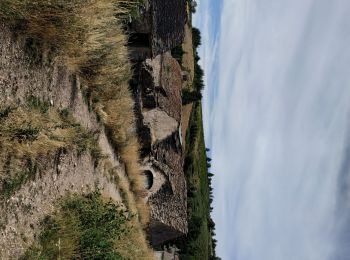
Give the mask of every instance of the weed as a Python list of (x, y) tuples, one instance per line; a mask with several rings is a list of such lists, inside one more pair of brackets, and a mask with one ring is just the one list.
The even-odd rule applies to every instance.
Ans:
[(38, 169), (37, 165), (29, 158), (27, 158), (26, 163), (23, 170), (19, 172), (12, 177), (13, 176), (5, 176), (1, 181), (1, 194), (6, 198), (8, 198), (18, 189), (25, 183), (29, 180), (35, 178), (36, 172), (37, 174)]
[(10, 196), (25, 183), (34, 176), (37, 171), (36, 161), (39, 156), (52, 154), (62, 148), (71, 148), (79, 153), (90, 152), (97, 162), (103, 157), (99, 148), (96, 135), (85, 129), (76, 123), (68, 110), (58, 111), (35, 97), (30, 97), (25, 105), (12, 108), (2, 120), (0, 127), (0, 168), (1, 190), (2, 195), (6, 197)]
[(13, 134), (13, 138), (15, 138), (20, 142), (25, 141), (29, 141), (31, 142), (37, 139), (39, 132), (40, 132), (39, 129), (33, 127), (29, 125), (27, 126), (23, 126), (22, 128), (14, 129), (12, 130)]
[(33, 96), (29, 96), (26, 101), (26, 106), (27, 104), (28, 109), (34, 110), (38, 110), (42, 113), (47, 113), (47, 110), (48, 112), (50, 106), (49, 102), (45, 101), (41, 101), (38, 97)]
[(0, 110), (0, 120), (4, 119), (4, 118), (8, 117), (8, 116), (12, 110), (12, 109), (13, 108), (9, 107), (4, 108), (6, 109)]
[(130, 232), (128, 225), (131, 217), (125, 210), (110, 201), (104, 202), (99, 192), (95, 192), (84, 196), (74, 196), (67, 198), (63, 201), (59, 211), (53, 216), (49, 216), (44, 219), (41, 225), (42, 231), (39, 237), (39, 244), (31, 246), (22, 259), (35, 259), (39, 258), (50, 259), (56, 259), (60, 258), (67, 259), (77, 258), (82, 259), (123, 259), (119, 253), (115, 243)]
[[(43, 46), (49, 46), (57, 50), (57, 55), (65, 62), (72, 72), (78, 72), (87, 88), (84, 96), (89, 106), (97, 112), (99, 118), (105, 125), (117, 150), (122, 154), (122, 158), (128, 170), (128, 175), (133, 183), (140, 183), (142, 177), (138, 169), (139, 153), (134, 147), (136, 136), (133, 103), (128, 82), (131, 77), (131, 66), (128, 59), (126, 46), (127, 40), (121, 29), (121, 19), (128, 17), (129, 13), (137, 7), (140, 1), (126, 0), (75, 0), (71, 1), (59, 0), (48, 1), (44, 0), (33, 1), (29, 0), (3, 0), (0, 4), (0, 17), (9, 24), (16, 25), (21, 24), (20, 28), (28, 37), (43, 41)], [(134, 185), (135, 192), (139, 193), (138, 185)], [(134, 151), (129, 154), (130, 150)]]
[(63, 109), (59, 112), (61, 117), (62, 117), (63, 120), (67, 120), (69, 117), (70, 113), (69, 109), (65, 108), (66, 109)]

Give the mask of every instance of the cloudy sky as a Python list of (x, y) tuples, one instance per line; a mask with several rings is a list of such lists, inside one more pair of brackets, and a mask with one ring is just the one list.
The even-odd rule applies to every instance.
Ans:
[(203, 45), (200, 51), (203, 66), (205, 70), (207, 87), (204, 94), (204, 109), (207, 146), (211, 147), (213, 161), (211, 170), (216, 176), (214, 181), (215, 201), (214, 217), (217, 227), (218, 255), (227, 260), (344, 260), (350, 257), (350, 195), (349, 191), (350, 165), (350, 0), (200, 0), (194, 24), (202, 30)]

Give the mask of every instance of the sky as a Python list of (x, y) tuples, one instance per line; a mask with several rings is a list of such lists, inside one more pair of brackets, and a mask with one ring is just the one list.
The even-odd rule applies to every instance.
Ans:
[(349, 259), (350, 251), (350, 53), (350, 1), (346, 0), (200, 0), (193, 23), (202, 31), (201, 64), (205, 71), (206, 88), (203, 94), (204, 123), (207, 146), (211, 148), (212, 168), (214, 175), (214, 208), (213, 217), (216, 223), (216, 232), (218, 241), (217, 254), (225, 260), (342, 260)]

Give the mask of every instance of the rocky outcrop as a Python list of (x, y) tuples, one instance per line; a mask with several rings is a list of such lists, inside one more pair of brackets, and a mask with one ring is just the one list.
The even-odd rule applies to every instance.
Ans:
[(143, 165), (144, 172), (147, 177), (147, 191), (144, 196), (151, 209), (151, 222), (149, 228), (149, 232), (152, 244), (157, 245), (169, 240), (183, 235), (187, 233), (187, 212), (186, 183), (183, 168), (183, 154), (180, 128), (182, 103), (181, 98), (182, 79), (181, 76), (181, 68), (177, 61), (168, 52), (157, 56), (153, 59), (148, 59), (141, 64), (140, 74), (138, 78), (139, 82), (135, 87), (135, 93), (138, 115), (138, 126), (142, 145)]
[(131, 35), (129, 41), (130, 52), (133, 60), (138, 61), (142, 61), (148, 58), (153, 58), (170, 50), (173, 48), (182, 44), (184, 37), (184, 29), (187, 17), (186, 10), (186, 0), (147, 0), (143, 7), (140, 7), (140, 18), (130, 21), (128, 28)]
[(151, 209), (151, 222), (149, 226), (149, 234), (152, 244), (156, 245), (183, 235), (187, 233), (187, 194), (186, 183), (183, 168), (183, 159), (181, 123), (182, 99), (181, 95), (182, 85), (182, 73), (180, 65), (170, 54), (171, 49), (182, 44), (184, 36), (184, 29), (187, 17), (186, 10), (186, 0), (149, 0), (140, 10), (141, 16), (137, 19), (130, 22), (128, 28), (130, 33), (129, 42), (129, 49), (131, 57), (134, 62), (134, 79), (132, 83), (136, 104), (135, 108), (138, 119), (138, 130), (141, 147), (146, 190), (145, 198)]
[(184, 36), (184, 29), (187, 17), (186, 10), (186, 0), (151, 0), (152, 20), (153, 31), (152, 32), (152, 41), (153, 55), (155, 56), (170, 50), (171, 49), (182, 44)]
[(165, 139), (178, 130), (178, 122), (174, 118), (169, 116), (166, 112), (158, 108), (156, 108), (151, 110), (143, 112), (143, 121), (146, 127), (150, 128), (151, 138), (151, 142), (153, 146), (157, 141)]

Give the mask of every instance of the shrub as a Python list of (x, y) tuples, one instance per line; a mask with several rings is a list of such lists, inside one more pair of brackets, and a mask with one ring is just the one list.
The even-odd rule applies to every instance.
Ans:
[(131, 216), (123, 209), (110, 201), (107, 202), (103, 201), (99, 192), (95, 192), (84, 196), (73, 196), (65, 199), (59, 211), (53, 216), (46, 217), (42, 222), (42, 231), (39, 237), (38, 244), (32, 246), (25, 254), (23, 259), (82, 259), (123, 259), (114, 244), (131, 230), (127, 224), (130, 220)]
[(184, 51), (181, 44), (180, 46), (179, 46), (175, 47), (171, 50), (172, 57), (173, 56), (181, 65), (182, 63), (184, 53)]
[(192, 33), (193, 43), (194, 49), (198, 48), (201, 44), (201, 34), (199, 29), (194, 27), (192, 29)]
[(200, 92), (196, 91), (192, 91), (185, 89), (182, 92), (182, 104), (185, 105), (198, 101), (200, 101), (202, 97), (202, 94)]

